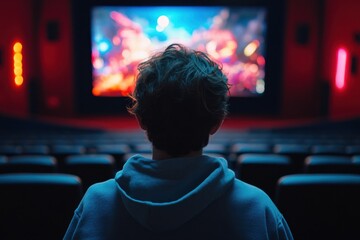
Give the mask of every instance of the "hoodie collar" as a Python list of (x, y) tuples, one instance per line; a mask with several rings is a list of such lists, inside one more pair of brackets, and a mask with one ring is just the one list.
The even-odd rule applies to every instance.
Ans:
[(135, 155), (126, 162), (122, 171), (118, 172), (116, 178), (123, 202), (130, 214), (141, 224), (153, 231), (168, 231), (176, 228), (188, 221), (205, 208), (225, 192), (232, 183), (235, 177), (233, 172), (228, 169), (226, 160), (222, 158), (217, 158), (206, 156), (187, 158), (175, 158), (164, 160), (153, 160), (145, 158), (140, 155)]

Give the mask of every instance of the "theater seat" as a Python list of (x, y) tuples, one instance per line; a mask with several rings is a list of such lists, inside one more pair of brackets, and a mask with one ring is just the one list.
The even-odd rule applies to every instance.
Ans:
[(8, 158), (6, 156), (2, 155), (0, 155), (0, 173), (2, 173), (6, 172), (7, 162), (8, 164)]
[(95, 183), (107, 180), (114, 177), (115, 173), (115, 162), (114, 158), (110, 155), (104, 154), (85, 154), (81, 155), (73, 155), (69, 156), (65, 159), (64, 170), (67, 173), (79, 176), (81, 178), (85, 190), (91, 185)]
[(0, 174), (0, 192), (2, 193), (0, 199), (0, 239), (38, 239), (36, 240), (62, 239), (62, 238), (73, 215), (75, 209), (82, 197), (82, 186), (79, 178), (75, 176), (63, 174), (24, 173), (23, 173), (14, 173), (10, 174)]
[(346, 153), (349, 155), (359, 155), (360, 153), (360, 145), (348, 145), (350, 146), (346, 146)]
[(345, 146), (341, 145), (330, 145), (332, 144), (324, 145), (317, 145), (317, 144), (312, 146), (311, 153), (313, 155), (346, 155), (346, 150)]
[(56, 159), (52, 156), (44, 155), (18, 155), (20, 156), (15, 156), (9, 157), (9, 160), (6, 167), (6, 172), (11, 173), (15, 173), (15, 172), (19, 173), (23, 172), (24, 173), (55, 173), (57, 170), (57, 163)]
[(311, 155), (310, 147), (309, 145), (301, 144), (288, 144), (284, 143), (282, 144), (276, 144), (274, 147), (274, 153), (289, 156), (293, 164), (297, 171), (303, 171), (304, 163), (307, 156)]
[(355, 173), (356, 171), (354, 164), (352, 162), (351, 157), (344, 156), (330, 155), (315, 155), (311, 156), (308, 156), (305, 161), (304, 172), (307, 173)]
[(228, 153), (228, 151), (226, 143), (209, 143), (208, 145), (204, 147), (203, 152), (206, 154), (218, 154), (224, 156), (226, 156)]
[(38, 144), (40, 145), (24, 145), (22, 150), (22, 154), (29, 154), (44, 155), (49, 154), (49, 147), (46, 145)]
[(230, 149), (230, 153), (238, 155), (242, 154), (251, 153), (273, 153), (273, 150), (272, 145), (265, 143), (236, 143), (232, 145)]
[(130, 147), (126, 144), (103, 144), (99, 145), (96, 145), (94, 148), (94, 152), (97, 154), (108, 154), (114, 157), (116, 169), (118, 170), (122, 169), (124, 162), (124, 158), (125, 154), (130, 152)]
[(286, 219), (293, 233), (295, 239), (315, 240), (324, 239), (360, 239), (360, 230), (359, 226), (360, 212), (360, 175), (352, 174), (297, 174), (283, 177), (278, 181), (276, 198), (275, 202)]
[(356, 173), (359, 174), (360, 174), (360, 155), (354, 155), (352, 158), (352, 162), (355, 168)]
[(152, 153), (152, 145), (149, 143), (137, 143), (133, 145), (132, 153), (133, 152), (135, 152), (141, 154), (148, 154)]
[(243, 154), (239, 156), (237, 163), (237, 177), (242, 180), (248, 183), (256, 186), (260, 188), (268, 194), (272, 199), (274, 196), (277, 182), (280, 177), (293, 173), (293, 167), (290, 159), (286, 156), (274, 154)]
[(84, 146), (80, 145), (62, 144), (54, 144), (51, 149), (50, 154), (56, 158), (58, 162), (59, 167), (62, 171), (64, 164), (64, 162), (66, 157), (71, 155), (84, 154), (86, 150)]
[(0, 145), (0, 154), (9, 156), (18, 155), (22, 153), (22, 148), (20, 146), (16, 145)]

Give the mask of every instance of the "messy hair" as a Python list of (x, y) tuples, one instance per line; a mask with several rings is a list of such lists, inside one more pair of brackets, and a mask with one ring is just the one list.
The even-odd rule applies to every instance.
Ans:
[(166, 151), (170, 155), (175, 156), (188, 153), (195, 150), (199, 150), (208, 144), (210, 130), (222, 121), (227, 114), (229, 85), (226, 77), (222, 71), (222, 67), (203, 52), (189, 49), (179, 44), (172, 44), (165, 49), (165, 51), (157, 53), (148, 60), (139, 64), (135, 90), (132, 95), (133, 105), (128, 108), (129, 112), (137, 116), (142, 125), (146, 127), (148, 138), (156, 148)]

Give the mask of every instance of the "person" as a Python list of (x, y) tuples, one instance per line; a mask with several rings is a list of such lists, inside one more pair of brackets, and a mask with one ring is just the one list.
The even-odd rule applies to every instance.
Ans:
[(134, 114), (153, 146), (152, 159), (139, 155), (135, 155), (128, 159), (121, 170), (116, 175), (114, 179), (92, 185), (87, 191), (75, 212), (64, 239), (237, 239), (294, 239), (286, 221), (275, 205), (263, 191), (236, 178), (233, 171), (228, 168), (227, 161), (223, 158), (204, 155), (201, 150), (208, 144), (209, 137), (219, 129), (227, 113), (229, 88), (226, 77), (222, 71), (221, 66), (204, 53), (189, 49), (179, 44), (172, 44), (146, 61), (139, 64), (136, 85), (132, 96), (133, 104), (129, 109), (130, 113)]

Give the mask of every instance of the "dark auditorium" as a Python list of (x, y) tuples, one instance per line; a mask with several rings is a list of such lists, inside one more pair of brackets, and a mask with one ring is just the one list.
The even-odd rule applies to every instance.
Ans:
[(360, 1), (353, 0), (101, 0), (13, 0), (0, 3), (0, 240), (30, 239), (39, 240), (139, 240), (203, 240), (359, 240), (360, 234)]

